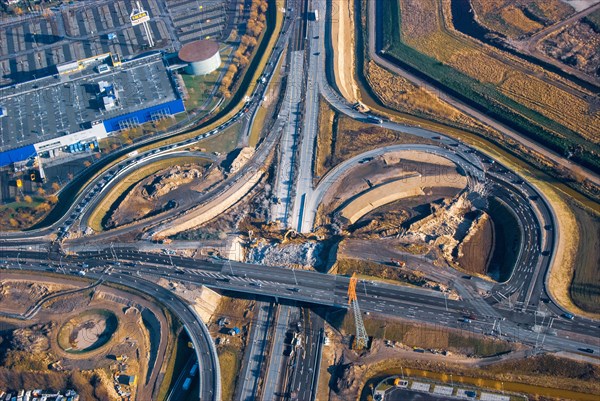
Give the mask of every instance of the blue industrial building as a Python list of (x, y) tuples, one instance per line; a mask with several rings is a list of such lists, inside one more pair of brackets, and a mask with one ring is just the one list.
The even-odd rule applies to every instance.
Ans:
[[(161, 104), (105, 120), (103, 123), (106, 130), (109, 133), (118, 131), (129, 126), (133, 126), (156, 120), (166, 116), (174, 115), (185, 111), (185, 107), (182, 99), (176, 99), (171, 101)], [(24, 161), (37, 155), (34, 145), (27, 146), (10, 150), (4, 152), (0, 152), (0, 168), (14, 163)], [(77, 148), (78, 143), (68, 149), (73, 153), (84, 150)], [(95, 146), (98, 146), (96, 141)]]
[(161, 104), (126, 114), (102, 121), (107, 132), (112, 132), (120, 130), (129, 126), (134, 126), (159, 119), (163, 116), (169, 115), (174, 115), (184, 111), (185, 109), (182, 99), (177, 99)]
[(20, 148), (9, 150), (4, 152), (0, 152), (0, 167), (4, 167), (13, 163), (24, 161), (28, 159), (37, 155), (34, 145), (29, 145)]
[[(25, 161), (37, 155), (52, 158), (63, 152), (77, 153), (88, 149), (93, 141), (95, 150), (98, 141), (113, 133), (151, 121), (157, 121), (169, 116), (185, 111), (180, 92), (165, 65), (161, 55), (157, 53), (118, 64), (119, 73), (108, 76), (102, 74), (103, 70), (96, 74), (90, 73), (73, 76), (63, 85), (55, 85), (56, 77), (52, 76), (21, 84), (18, 90), (12, 87), (0, 88), (0, 135), (2, 139), (0, 149), (0, 167)], [(54, 115), (56, 118), (39, 118), (40, 115)], [(147, 82), (147, 84), (130, 85), (134, 82)], [(97, 87), (100, 91), (89, 91), (90, 87)], [(52, 101), (40, 101), (40, 99), (52, 99)], [(84, 65), (78, 60), (77, 65)]]

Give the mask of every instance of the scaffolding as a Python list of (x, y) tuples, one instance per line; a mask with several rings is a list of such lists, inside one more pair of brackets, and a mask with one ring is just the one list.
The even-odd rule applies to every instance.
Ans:
[(152, 113), (151, 112), (150, 119), (153, 122), (157, 122), (171, 117), (171, 113), (170, 113), (168, 108), (165, 108)]
[(356, 293), (356, 286), (358, 281), (355, 272), (350, 279), (348, 290), (348, 303), (351, 304), (354, 317), (356, 330), (355, 347), (356, 349), (361, 350), (367, 347), (368, 343), (368, 336), (365, 328)]
[(129, 129), (134, 128), (140, 125), (140, 123), (137, 117), (131, 117), (118, 122), (119, 128), (120, 131)]

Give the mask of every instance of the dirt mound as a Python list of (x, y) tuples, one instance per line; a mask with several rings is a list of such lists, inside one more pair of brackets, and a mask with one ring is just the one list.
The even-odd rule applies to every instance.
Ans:
[(355, 380), (352, 374), (352, 370), (353, 364), (341, 364), (336, 367), (335, 374), (336, 379), (333, 385), (333, 390), (338, 393), (351, 387)]
[(391, 236), (397, 234), (400, 226), (410, 218), (409, 213), (405, 210), (388, 210), (381, 213), (377, 213), (374, 217), (360, 224), (353, 232), (354, 235), (373, 234), (383, 237)]
[(0, 284), (0, 302), (3, 306), (3, 309), (7, 310), (23, 312), (37, 301), (48, 294), (57, 290), (53, 286), (43, 285), (38, 283), (34, 283), (19, 281), (2, 281)]
[(45, 351), (49, 349), (49, 340), (48, 335), (52, 327), (52, 323), (44, 325), (35, 325), (28, 328), (20, 328), (13, 331), (10, 346), (11, 349), (17, 351), (24, 351), (30, 353), (37, 353)]
[(489, 215), (484, 212), (480, 212), (477, 218), (473, 222), (466, 237), (457, 249), (457, 255), (456, 262), (467, 271), (475, 273), (486, 274), (493, 250), (494, 234), (493, 224)]
[(131, 187), (129, 191), (122, 195), (122, 201), (117, 200), (114, 206), (114, 211), (110, 213), (103, 224), (105, 228), (115, 228), (151, 216), (164, 212), (178, 206), (183, 202), (188, 202), (197, 196), (193, 193), (204, 191), (222, 177), (218, 169), (214, 169), (207, 173), (206, 169), (197, 164), (186, 164), (169, 167), (147, 177)]
[(585, 19), (558, 31), (556, 34), (550, 36), (539, 45), (540, 50), (549, 56), (565, 64), (573, 67), (592, 76), (600, 77), (600, 44), (600, 32), (596, 31)]
[(433, 206), (437, 208), (428, 216), (412, 224), (405, 235), (407, 239), (418, 242), (423, 242), (441, 250), (444, 256), (448, 260), (453, 260), (453, 251), (459, 244), (466, 234), (460, 235), (460, 231), (465, 216), (471, 209), (471, 204), (466, 198), (466, 193), (456, 199), (444, 202), (441, 206)]
[(202, 173), (199, 169), (189, 166), (176, 166), (161, 174), (153, 176), (151, 182), (145, 185), (141, 191), (142, 196), (147, 199), (152, 200), (163, 196), (182, 185), (190, 183), (194, 180), (202, 177)]
[(75, 353), (89, 351), (96, 349), (107, 343), (115, 332), (118, 325), (118, 319), (111, 311), (105, 310), (88, 310), (72, 318), (60, 328), (58, 335), (58, 343), (61, 348), (66, 351)]
[(36, 283), (2, 281), (0, 284), (0, 301), (4, 301), (10, 298), (14, 300), (20, 299), (22, 300), (26, 299), (29, 300), (38, 299), (44, 296), (50, 292), (49, 287)]
[(323, 246), (321, 243), (311, 242), (306, 242), (301, 244), (290, 244), (286, 245), (270, 244), (261, 244), (250, 250), (247, 257), (247, 261), (251, 263), (256, 263), (274, 266), (293, 266), (312, 267), (317, 265), (320, 259), (319, 256)]
[(229, 174), (233, 174), (241, 169), (248, 161), (254, 155), (255, 149), (252, 147), (243, 147), (237, 156), (232, 162), (229, 168)]

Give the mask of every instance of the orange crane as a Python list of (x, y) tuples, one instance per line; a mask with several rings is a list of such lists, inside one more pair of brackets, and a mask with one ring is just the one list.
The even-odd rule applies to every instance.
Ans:
[(360, 350), (365, 348), (368, 344), (368, 338), (362, 317), (361, 311), (360, 310), (356, 293), (356, 287), (358, 280), (354, 272), (351, 278), (350, 278), (348, 290), (348, 303), (352, 306), (352, 310), (354, 315), (356, 331), (356, 349)]

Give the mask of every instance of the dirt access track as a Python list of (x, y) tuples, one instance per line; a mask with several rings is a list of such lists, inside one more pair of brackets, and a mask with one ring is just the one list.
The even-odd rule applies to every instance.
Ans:
[(264, 171), (260, 169), (256, 171), (251, 170), (236, 182), (232, 186), (209, 202), (201, 205), (199, 207), (187, 212), (158, 228), (154, 232), (154, 238), (165, 238), (176, 234), (199, 226), (207, 222), (221, 214), (241, 200), (244, 196), (248, 194), (263, 177)]
[(424, 152), (408, 150), (389, 152), (372, 160), (367, 159), (349, 170), (328, 189), (322, 203), (321, 213), (327, 214), (334, 210), (345, 220), (352, 224), (370, 212), (380, 207), (393, 202), (410, 197), (427, 195), (429, 188), (443, 187), (461, 190), (467, 186), (467, 178), (459, 172), (455, 164), (444, 157)]
[[(340, 215), (352, 224), (368, 213), (377, 208), (401, 199), (415, 196), (426, 195), (426, 188), (441, 186), (462, 189), (467, 187), (467, 177), (456, 172), (444, 175), (445, 180), (441, 181), (438, 174), (423, 174), (419, 172), (406, 172), (388, 182), (373, 187), (357, 196), (353, 199), (340, 210)], [(413, 151), (395, 152), (384, 157), (386, 165), (396, 164), (404, 160), (408, 161), (433, 163), (441, 166), (454, 167), (452, 162), (442, 157)]]

